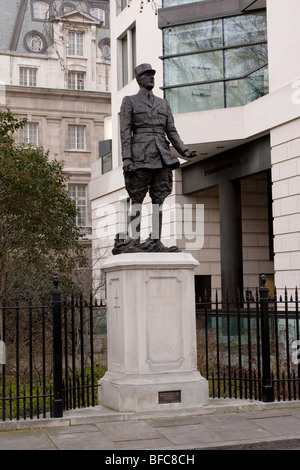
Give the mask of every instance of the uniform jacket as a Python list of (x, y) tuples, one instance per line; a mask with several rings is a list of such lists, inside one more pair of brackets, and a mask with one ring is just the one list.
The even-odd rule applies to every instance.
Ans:
[(179, 167), (179, 161), (177, 157), (172, 155), (170, 149), (170, 142), (179, 154), (183, 155), (187, 148), (181, 140), (175, 127), (172, 113), (167, 100), (154, 96), (153, 104), (141, 90), (135, 95), (124, 97), (121, 107), (120, 118), (120, 124), (122, 151), (122, 159), (131, 159), (134, 164), (135, 168), (160, 168), (165, 165), (172, 169)]

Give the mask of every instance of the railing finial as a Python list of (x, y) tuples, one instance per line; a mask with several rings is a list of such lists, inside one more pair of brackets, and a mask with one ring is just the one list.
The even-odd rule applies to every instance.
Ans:
[(58, 289), (59, 282), (59, 278), (58, 274), (55, 274), (53, 280), (53, 282), (55, 289)]

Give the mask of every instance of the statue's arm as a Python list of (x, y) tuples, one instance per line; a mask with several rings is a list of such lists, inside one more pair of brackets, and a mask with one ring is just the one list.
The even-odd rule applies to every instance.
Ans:
[(179, 154), (185, 158), (189, 158), (194, 157), (196, 156), (196, 152), (192, 151), (184, 144), (179, 135), (177, 131), (175, 126), (174, 119), (169, 103), (166, 100), (167, 112), (167, 120), (166, 133), (168, 138), (173, 146)]
[(122, 153), (123, 167), (124, 171), (134, 171), (134, 166), (132, 156), (132, 125), (133, 121), (132, 114), (132, 106), (128, 97), (124, 97), (121, 105), (120, 114), (120, 125), (121, 143)]

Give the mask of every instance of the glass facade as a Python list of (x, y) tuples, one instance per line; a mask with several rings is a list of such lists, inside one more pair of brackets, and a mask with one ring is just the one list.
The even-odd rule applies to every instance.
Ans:
[(163, 30), (164, 57), (164, 82), (165, 96), (169, 101), (174, 113), (181, 113), (218, 108), (240, 106), (252, 101), (268, 93), (268, 85), (266, 11), (261, 11), (237, 16), (169, 27)]

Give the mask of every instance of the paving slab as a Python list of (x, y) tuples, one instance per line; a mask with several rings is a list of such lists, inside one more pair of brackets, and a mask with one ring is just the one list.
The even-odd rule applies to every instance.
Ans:
[(252, 411), (242, 412), (238, 415), (250, 420), (258, 418), (260, 419), (263, 418), (281, 417), (286, 416), (291, 416), (294, 414), (300, 418), (300, 410), (297, 411), (292, 408), (288, 408), (284, 409), (278, 408), (280, 409), (271, 409), (256, 411)]
[(178, 426), (196, 424), (200, 424), (201, 416), (196, 415), (198, 416), (182, 416), (166, 417), (162, 417), (146, 418), (145, 421), (147, 423), (152, 427), (154, 428), (159, 427)]
[(132, 441), (144, 439), (158, 439), (162, 437), (161, 434), (154, 429), (148, 424), (140, 421), (136, 422), (132, 421), (122, 422), (106, 423), (98, 424), (99, 428), (103, 434), (113, 441)]
[(67, 433), (65, 429), (64, 432), (57, 432), (53, 433), (50, 431), (46, 432), (56, 448), (60, 450), (117, 450), (118, 448), (112, 441), (105, 436), (99, 431), (95, 432), (94, 430), (90, 431), (83, 431), (82, 433), (78, 432), (72, 432), (72, 426)]
[(222, 442), (222, 438), (214, 431), (208, 428), (202, 424), (196, 425), (190, 425), (174, 426), (163, 427), (157, 428), (160, 433), (174, 445), (179, 446), (190, 446), (192, 449), (204, 443), (218, 442)]
[(290, 415), (294, 416), (300, 419), (300, 407), (299, 409), (295, 409), (293, 408), (289, 410), (288, 410)]
[(132, 441), (124, 441), (116, 443), (119, 450), (133, 451), (144, 450), (142, 451), (149, 450), (158, 450), (168, 448), (166, 449), (176, 450), (176, 447), (167, 439), (163, 437), (156, 439), (143, 439)]
[(42, 430), (48, 435), (51, 436), (55, 435), (68, 434), (72, 433), (73, 434), (82, 434), (88, 432), (99, 432), (99, 428), (94, 424), (89, 424), (85, 425), (77, 425), (61, 427), (46, 429)]
[(201, 422), (209, 429), (214, 431), (219, 436), (221, 441), (237, 440), (256, 439), (260, 439), (272, 437), (272, 433), (268, 431), (257, 423), (247, 419), (241, 416), (232, 414), (224, 415), (211, 416), (209, 420), (206, 416), (201, 418)]
[(27, 431), (9, 431), (4, 433), (0, 433), (0, 450), (52, 450), (56, 448), (51, 441), (48, 436), (39, 430), (35, 431), (25, 430)]
[(292, 416), (283, 416), (279, 417), (263, 418), (257, 418), (251, 421), (256, 424), (260, 427), (269, 431), (274, 435), (279, 437), (286, 436), (293, 436), (298, 434), (300, 437), (300, 419), (296, 417)]
[[(280, 451), (300, 450), (300, 439), (292, 439), (273, 440), (267, 441), (253, 441), (249, 443), (241, 443), (233, 442), (225, 444), (224, 443), (211, 445), (206, 447), (204, 446), (197, 450), (205, 450), (216, 451), (220, 450), (225, 451), (232, 451), (236, 450), (240, 451), (244, 450), (249, 451), (253, 450), (254, 451), (260, 450), (269, 451), (273, 450)], [(274, 463), (276, 463), (276, 454), (271, 454), (274, 459)], [(268, 460), (269, 462), (270, 460), (269, 455)], [(247, 455), (247, 460), (249, 457)]]

